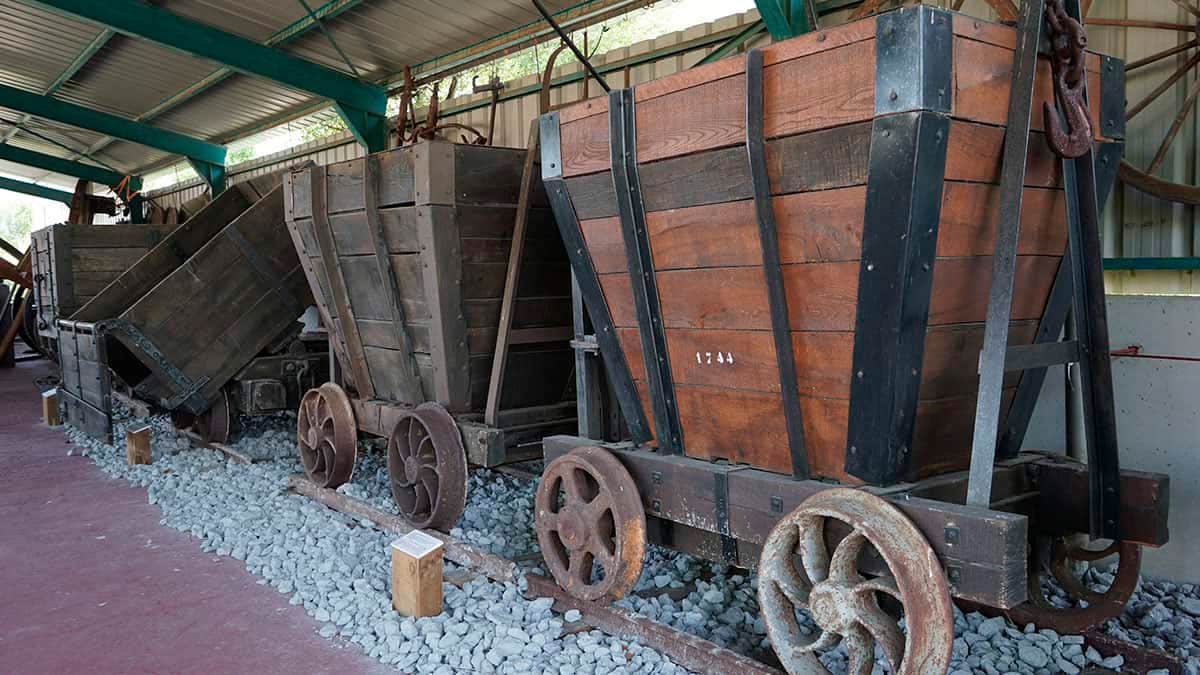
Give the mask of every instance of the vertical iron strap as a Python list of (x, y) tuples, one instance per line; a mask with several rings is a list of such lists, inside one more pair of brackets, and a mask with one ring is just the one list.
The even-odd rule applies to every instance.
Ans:
[(411, 339), (408, 333), (399, 285), (390, 257), (382, 222), (378, 210), (378, 157), (369, 153), (364, 159), (363, 178), (364, 211), (366, 226), (369, 230), (378, 272), (389, 300), (393, 328), (400, 350), (400, 393), (405, 403), (416, 404), (423, 402), (424, 398), (418, 370), (414, 359)]
[(1027, 161), (1038, 47), (1044, 20), (1042, 0), (1028, 0), (1021, 6), (1007, 114), (1001, 169), (999, 213), (983, 345), (979, 363), (979, 386), (975, 416), (967, 497), (967, 505), (986, 507), (991, 503), (992, 484), (1001, 410), (1021, 213)]
[(876, 117), (872, 129), (856, 311), (845, 466), (847, 472), (875, 485), (890, 485), (905, 479), (912, 458), (911, 445), (914, 431), (929, 312), (945, 171), (949, 118), (944, 114), (922, 111)]
[(656, 430), (656, 439), (661, 450), (671, 454), (680, 454), (682, 450), (682, 436), (675, 402), (673, 380), (670, 367), (646, 223), (636, 157), (636, 128), (633, 89), (623, 89), (609, 93), (609, 123), (612, 176), (632, 289)]
[(597, 344), (619, 407), (632, 438), (636, 443), (643, 443), (651, 438), (649, 426), (626, 359), (614, 327), (602, 287), (586, 244), (578, 218), (562, 174), (560, 123), (558, 112), (548, 112), (539, 119), (543, 183), (572, 267), (579, 291), (596, 335)]
[(780, 259), (777, 226), (773, 205), (766, 156), (764, 124), (763, 55), (761, 49), (753, 49), (747, 54), (746, 69), (746, 142), (763, 263), (782, 398), (784, 415), (788, 436), (793, 478), (809, 479), (809, 472), (787, 298)]
[[(1029, 369), (1023, 373), (1008, 414), (997, 452), (1000, 459), (1013, 459), (1019, 454), (1047, 373), (1047, 368)], [(1071, 285), (1070, 257), (1068, 252), (1063, 257), (1057, 272), (1034, 339), (1034, 344), (1058, 341), (1064, 327), (1072, 301)], [(1097, 181), (1098, 205), (1102, 210), (1113, 188), (1123, 149), (1122, 143), (1103, 143), (1097, 152), (1099, 165)]]
[(714, 479), (714, 512), (717, 528), (717, 532), (721, 541), (723, 562), (736, 565), (738, 561), (738, 554), (737, 541), (731, 534), (729, 523), (729, 498), (728, 473), (724, 471), (717, 471), (713, 473)]

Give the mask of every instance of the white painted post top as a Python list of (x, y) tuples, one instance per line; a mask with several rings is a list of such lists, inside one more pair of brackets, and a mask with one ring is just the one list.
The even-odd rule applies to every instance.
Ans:
[(57, 388), (51, 388), (41, 394), (42, 398), (50, 398), (56, 396), (58, 392)]
[(392, 548), (412, 557), (420, 559), (439, 549), (444, 545), (442, 541), (419, 530), (415, 530), (392, 542)]

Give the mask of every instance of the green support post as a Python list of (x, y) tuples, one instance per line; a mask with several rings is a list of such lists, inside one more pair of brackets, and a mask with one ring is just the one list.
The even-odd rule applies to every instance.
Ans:
[(146, 220), (145, 207), (144, 200), (141, 193), (143, 188), (143, 181), (141, 176), (131, 177), (129, 184), (129, 190), (134, 196), (129, 200), (130, 220), (130, 224), (144, 224)]
[(335, 101), (333, 105), (358, 142), (370, 153), (380, 152), (387, 149), (388, 126), (386, 116), (356, 108)]
[(225, 190), (226, 186), (226, 169), (224, 165), (200, 161), (193, 158), (188, 158), (189, 163), (196, 172), (210, 187), (210, 196), (214, 198)]
[(773, 39), (779, 41), (788, 39), (812, 30), (812, 25), (809, 19), (808, 0), (754, 0), (760, 15)]

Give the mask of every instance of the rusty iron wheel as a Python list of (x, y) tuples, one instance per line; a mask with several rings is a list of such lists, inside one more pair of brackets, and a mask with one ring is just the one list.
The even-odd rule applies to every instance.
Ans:
[[(771, 643), (788, 673), (826, 673), (817, 655), (844, 640), (847, 644), (848, 674), (870, 674), (874, 666), (876, 644), (880, 647), (892, 672), (904, 675), (946, 672), (952, 657), (953, 621), (949, 587), (937, 557), (917, 527), (895, 507), (879, 497), (855, 489), (833, 488), (811, 496), (773, 528), (763, 547), (759, 564), (758, 599)], [(860, 554), (872, 546), (892, 575), (865, 579), (858, 572)], [(807, 609), (819, 630), (815, 638), (803, 635), (796, 617), (797, 609)], [(897, 620), (879, 605), (884, 596), (902, 606), (908, 632), (903, 634)], [(826, 535), (830, 525), (851, 530), (829, 553)]]
[(308, 391), (302, 399), (298, 413), (298, 439), (302, 464), (309, 479), (321, 487), (336, 488), (350, 480), (353, 473), (357, 451), (357, 429), (352, 406), (344, 390), (334, 383), (327, 383)]
[(645, 515), (636, 486), (627, 470), (610, 451), (593, 446), (580, 448), (556, 459), (546, 466), (535, 497), (535, 527), (541, 551), (547, 567), (559, 586), (574, 597), (590, 601), (602, 598), (619, 599), (631, 590), (640, 576), (646, 545)]
[(402, 413), (387, 440), (387, 462), (392, 494), (402, 515), (416, 528), (448, 529), (456, 523), (464, 510), (467, 491), (467, 462), (461, 435), (452, 416), (440, 404), (428, 402)]
[(207, 411), (195, 417), (195, 430), (206, 442), (223, 444), (228, 442), (232, 432), (234, 421), (234, 410), (228, 390), (221, 389), (217, 398)]
[[(1063, 538), (1038, 537), (1033, 546), (1030, 557), (1030, 571), (1028, 575), (1028, 601), (1006, 612), (1009, 618), (1018, 624), (1033, 623), (1067, 633), (1082, 632), (1120, 614), (1137, 586), (1140, 571), (1141, 547), (1137, 544), (1115, 541), (1101, 548), (1092, 548), (1071, 543)], [(1080, 563), (1093, 563), (1108, 559), (1118, 555), (1118, 561), (1113, 580), (1107, 589), (1101, 592), (1093, 590), (1084, 583), (1076, 565)], [(1042, 583), (1047, 574), (1075, 601), (1086, 601), (1087, 607), (1058, 607), (1049, 601)]]

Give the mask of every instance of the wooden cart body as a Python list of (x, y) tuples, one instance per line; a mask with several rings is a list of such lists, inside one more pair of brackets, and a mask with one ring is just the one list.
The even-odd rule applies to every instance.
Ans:
[[(607, 98), (590, 99), (543, 120), (543, 146), (561, 148), (561, 176), (579, 226), (559, 222), (588, 254), (577, 258), (576, 273), (604, 305), (590, 310), (616, 337), (605, 352), (614, 385), (635, 391), (626, 418), (659, 448), (703, 459), (722, 459), (775, 472), (882, 486), (961, 469), (968, 463), (977, 380), (975, 360), (981, 346), (996, 230), (999, 174), (1015, 33), (1005, 26), (925, 10), (881, 15), (764, 48), (761, 76), (765, 177), (756, 185), (746, 147), (746, 59), (730, 59), (637, 86), (624, 106), (629, 123), (621, 128)], [(1040, 114), (1034, 114), (1011, 326), (1011, 344), (1031, 343), (1068, 240), (1059, 162), (1045, 144)], [(1106, 128), (1099, 111), (1123, 99), (1121, 78), (1101, 76), (1108, 58), (1087, 54), (1092, 116), (1098, 135)], [(1052, 97), (1049, 67), (1044, 58), (1036, 83), (1035, 110)], [(764, 239), (756, 217), (756, 188), (759, 207), (773, 210), (776, 243)], [(636, 159), (614, 172), (612, 158), (622, 150)], [(629, 146), (611, 133), (629, 128)], [(1012, 372), (1006, 405), (1020, 375)]]
[(51, 340), (57, 338), (55, 323), (58, 318), (68, 318), (141, 258), (175, 229), (176, 225), (119, 225), (57, 224), (32, 232), (32, 264), (38, 334)]
[(570, 337), (570, 267), (538, 181), (513, 313), (514, 343), (522, 343), (509, 353), (498, 427), (482, 424), (496, 340), (525, 154), (523, 150), (427, 141), (360, 159), (293, 172), (284, 179), (288, 225), (354, 405), (358, 428), (368, 433), (387, 437), (398, 411), (431, 400), (443, 405), (458, 421), (470, 462), (488, 466), (538, 454), (537, 448), (517, 450), (517, 445), (574, 425)]
[[(548, 463), (582, 446), (602, 445), (628, 469), (644, 508), (650, 540), (739, 566), (754, 567), (771, 528), (815, 493), (848, 483), (889, 499), (920, 528), (944, 567), (954, 596), (1003, 609), (1026, 601), (1029, 536), (1089, 532), (1088, 473), (1083, 465), (1027, 452), (996, 466), (991, 508), (964, 505), (983, 331), (997, 231), (1000, 171), (1016, 35), (1013, 28), (919, 5), (766, 46), (753, 58), (731, 58), (549, 113), (540, 119), (543, 179), (593, 326), (597, 345), (632, 441), (560, 436), (543, 441)], [(1038, 65), (1010, 327), (1010, 346), (1031, 343), (1068, 242), (1061, 162), (1046, 145), (1040, 110), (1052, 97), (1049, 64)], [(1089, 52), (1086, 59), (1101, 205), (1115, 177), (1123, 133), (1123, 63)], [(1124, 470), (1119, 473), (1123, 539), (1155, 547), (1167, 542), (1168, 477)], [(1005, 408), (1021, 375), (1013, 372), (1005, 385)], [(864, 571), (887, 571), (864, 557)]]
[(246, 376), (236, 386), (250, 396), (237, 398), (238, 410), (250, 414), (293, 408), (306, 389), (323, 378), (328, 356), (286, 348), (299, 326), (297, 319), (312, 302), (283, 221), (283, 197), (279, 174), (232, 186), (189, 219), (69, 318), (58, 321), (67, 420), (99, 438), (111, 435), (111, 393), (114, 376), (131, 388), (135, 396), (174, 411), (203, 414), (231, 381)]

